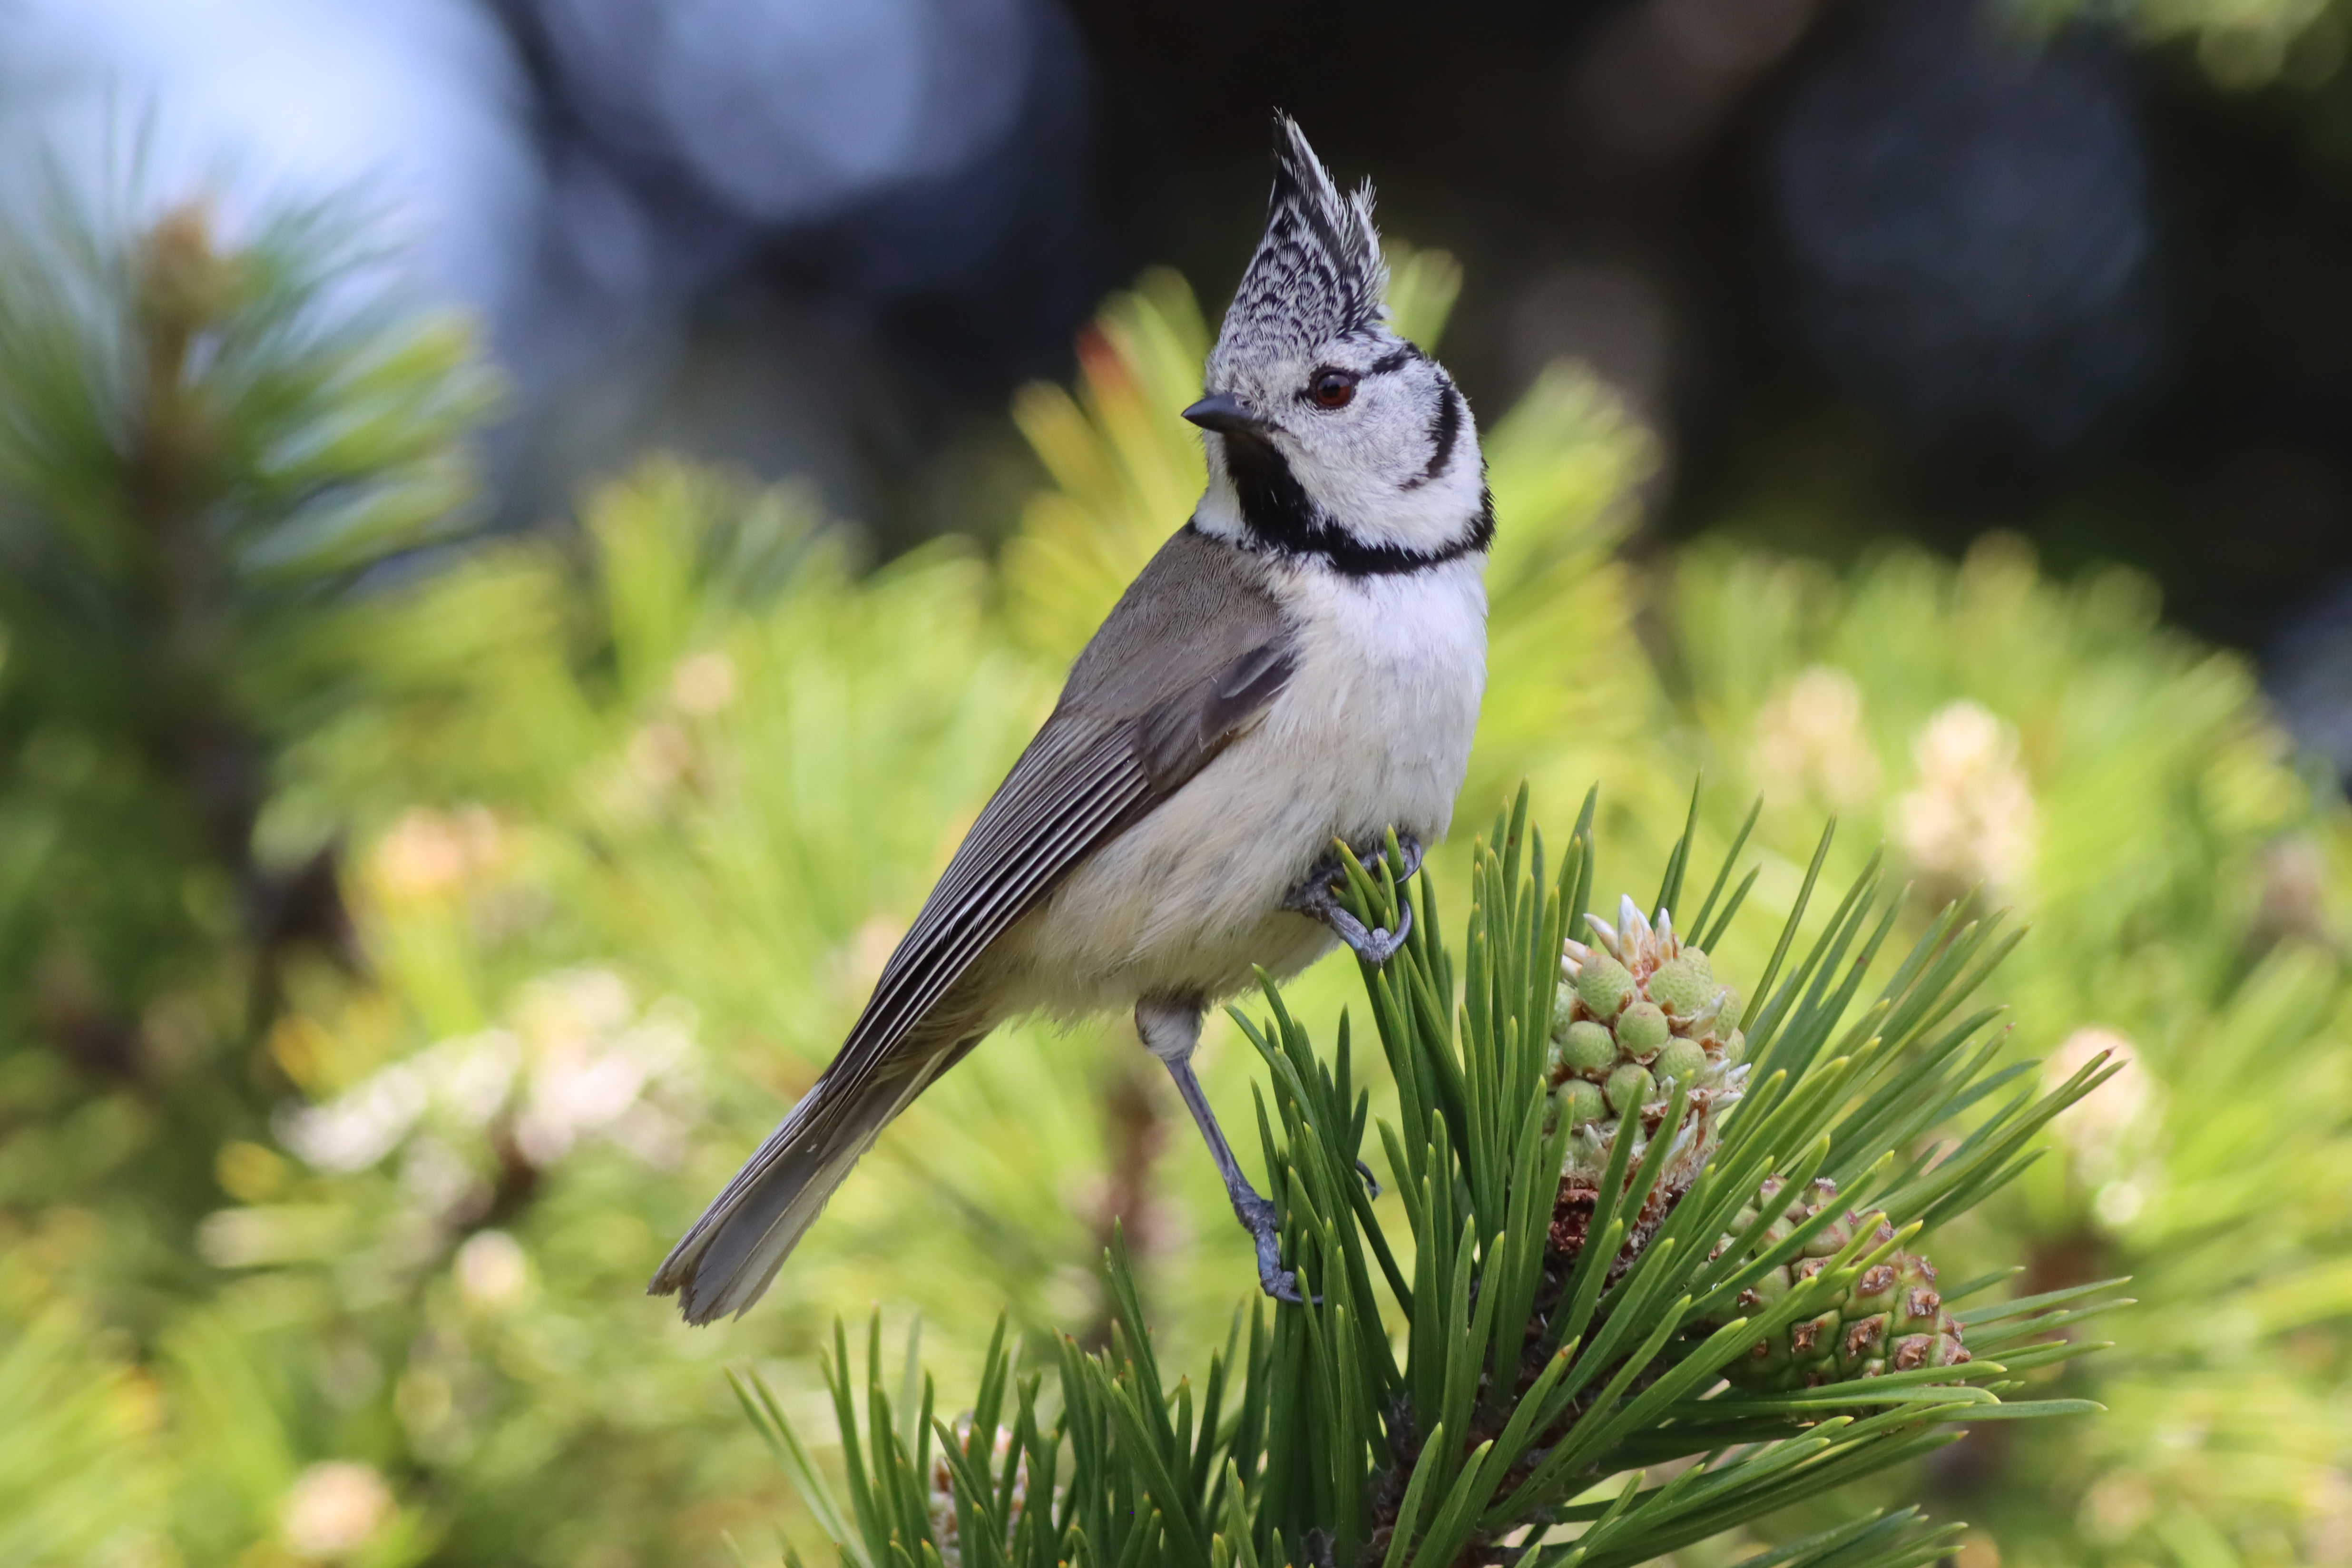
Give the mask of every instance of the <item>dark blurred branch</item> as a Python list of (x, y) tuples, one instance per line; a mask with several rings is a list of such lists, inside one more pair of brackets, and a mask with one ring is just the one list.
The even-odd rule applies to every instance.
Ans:
[[(1090, 1251), (1097, 1257), (1108, 1251), (1121, 1237), (1129, 1258), (1144, 1260), (1155, 1250), (1158, 1228), (1152, 1185), (1152, 1169), (1165, 1140), (1167, 1123), (1153, 1090), (1162, 1088), (1139, 1070), (1139, 1054), (1130, 1049), (1116, 1058), (1101, 1099), (1107, 1171)], [(1092, 1320), (1076, 1335), (1081, 1343), (1096, 1349), (1108, 1343), (1116, 1314), (1115, 1303), (1103, 1297)]]

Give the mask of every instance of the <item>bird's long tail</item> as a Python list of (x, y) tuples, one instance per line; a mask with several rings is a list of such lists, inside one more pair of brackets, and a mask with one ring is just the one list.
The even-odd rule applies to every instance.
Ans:
[(698, 1326), (726, 1313), (740, 1314), (765, 1292), (783, 1261), (880, 1131), (978, 1040), (972, 1037), (943, 1039), (928, 1051), (903, 1045), (886, 1066), (857, 1081), (827, 1074), (798, 1102), (667, 1258), (647, 1288), (651, 1295), (678, 1294), (686, 1321)]

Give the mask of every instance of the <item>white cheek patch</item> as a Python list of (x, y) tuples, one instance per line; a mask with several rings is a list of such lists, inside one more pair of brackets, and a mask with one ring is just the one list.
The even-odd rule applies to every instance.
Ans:
[(1431, 448), (1430, 423), (1413, 409), (1382, 410), (1381, 419), (1345, 432), (1332, 431), (1332, 441), (1302, 440), (1291, 468), (1304, 489), (1340, 527), (1363, 543), (1423, 553), (1439, 552), (1458, 542), (1474, 524), (1483, 507), (1484, 482), (1474, 421), (1465, 405), (1447, 459), (1433, 476), (1427, 472)]
[(1247, 544), (1251, 539), (1251, 533), (1242, 515), (1231, 481), (1213, 477), (1209, 489), (1197, 505), (1191, 520), (1192, 526), (1210, 536), (1239, 544)]

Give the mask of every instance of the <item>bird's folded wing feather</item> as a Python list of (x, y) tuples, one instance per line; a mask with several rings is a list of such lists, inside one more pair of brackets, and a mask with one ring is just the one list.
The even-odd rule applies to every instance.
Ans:
[(1249, 726), (1288, 681), (1294, 662), (1287, 636), (1277, 634), (1131, 716), (1094, 714), (1066, 701), (1029, 746), (979, 817), (887, 964), (866, 1008), (826, 1075), (846, 1089), (866, 1079), (997, 937), (1034, 907), (1088, 853), (1164, 800)]

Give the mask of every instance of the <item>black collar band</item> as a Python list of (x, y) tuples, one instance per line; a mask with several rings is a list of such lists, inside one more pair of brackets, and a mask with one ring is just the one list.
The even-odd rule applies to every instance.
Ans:
[(1338, 527), (1322, 530), (1300, 545), (1286, 547), (1321, 557), (1342, 575), (1356, 578), (1401, 574), (1433, 568), (1489, 549), (1495, 531), (1491, 495), (1482, 491), (1481, 508), (1462, 534), (1436, 550), (1414, 550), (1392, 544), (1365, 544)]

